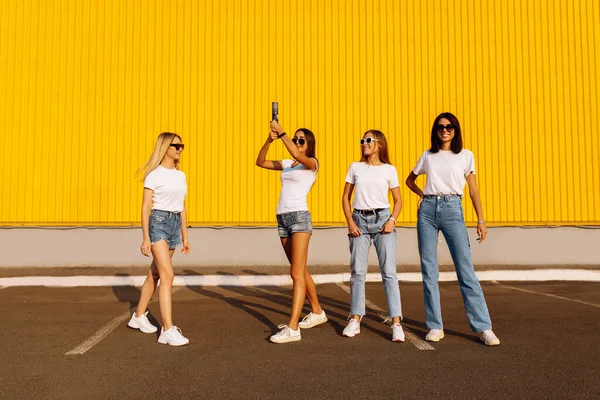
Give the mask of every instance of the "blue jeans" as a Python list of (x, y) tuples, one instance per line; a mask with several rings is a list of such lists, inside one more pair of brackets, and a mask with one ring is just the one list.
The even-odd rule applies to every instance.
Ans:
[(386, 235), (378, 232), (389, 219), (390, 211), (386, 209), (376, 214), (364, 215), (355, 210), (351, 216), (363, 234), (356, 237), (349, 235), (351, 259), (351, 293), (350, 314), (361, 316), (365, 315), (365, 280), (368, 268), (368, 254), (372, 241), (376, 247), (388, 308), (389, 317), (402, 317), (401, 301), (396, 269), (396, 230)]
[(491, 328), (491, 321), (481, 286), (474, 271), (468, 234), (464, 220), (462, 205), (460, 196), (426, 196), (421, 204), (418, 214), (417, 232), (422, 274), (427, 328), (432, 329), (443, 329), (438, 281), (439, 277), (438, 258), (438, 235), (441, 230), (448, 245), (455, 267), (460, 288), (471, 329), (475, 332), (481, 332)]

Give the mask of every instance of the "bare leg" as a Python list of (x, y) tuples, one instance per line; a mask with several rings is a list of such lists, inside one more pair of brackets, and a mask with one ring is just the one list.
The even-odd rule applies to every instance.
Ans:
[(324, 311), (320, 305), (317, 295), (316, 286), (310, 273), (305, 266), (305, 276), (306, 294), (309, 302), (311, 306), (311, 311), (316, 314), (320, 314)]
[(157, 269), (154, 260), (153, 260), (151, 265), (147, 276), (141, 289), (141, 293), (139, 302), (136, 309), (136, 317), (138, 317), (145, 313), (147, 309), (149, 303), (156, 289), (159, 278), (158, 270)]
[[(322, 309), (319, 303), (315, 285), (311, 275), (307, 268), (305, 268), (305, 278), (304, 276), (306, 291), (306, 296), (311, 306), (311, 311), (316, 314), (321, 314), (323, 310)], [(281, 242), (287, 257), (287, 258), (291, 266), (292, 260), (292, 242), (291, 238), (281, 238)], [(306, 249), (306, 257), (307, 259), (308, 247), (308, 243)], [(306, 259), (304, 263), (306, 265)]]
[(169, 250), (167, 242), (162, 239), (150, 247), (154, 258), (154, 263), (158, 271), (160, 280), (159, 291), (159, 302), (162, 320), (163, 329), (167, 330), (173, 326), (172, 319), (172, 303), (171, 299), (172, 287), (174, 276), (173, 268), (171, 260), (174, 250)]
[(300, 316), (306, 295), (306, 290), (305, 273), (308, 250), (308, 246), (311, 235), (310, 233), (293, 233), (291, 240), (291, 270), (290, 274), (293, 281), (293, 292), (291, 316), (288, 325), (292, 330), (297, 330)]

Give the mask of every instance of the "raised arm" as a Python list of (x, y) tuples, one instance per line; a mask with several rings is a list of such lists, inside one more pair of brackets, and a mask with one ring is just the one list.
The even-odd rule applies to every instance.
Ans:
[(307, 168), (313, 171), (317, 170), (317, 160), (313, 158), (308, 157), (299, 151), (297, 147), (290, 138), (286, 135), (281, 136), (284, 132), (283, 128), (279, 124), (277, 121), (271, 121), (270, 126), (272, 131), (276, 137), (280, 137), (283, 143), (288, 151), (292, 157)]
[(256, 165), (262, 168), (273, 170), (282, 170), (283, 168), (281, 161), (266, 160), (266, 156), (271, 143), (278, 137), (274, 132), (270, 131), (270, 133), (267, 139), (264, 144), (260, 150), (256, 160)]

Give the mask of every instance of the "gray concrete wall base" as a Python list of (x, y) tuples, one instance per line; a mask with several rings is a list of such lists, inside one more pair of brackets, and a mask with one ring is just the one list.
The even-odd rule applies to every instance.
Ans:
[[(147, 265), (150, 259), (140, 254), (141, 228), (84, 228), (62, 229), (40, 228), (2, 228), (0, 232), (0, 245), (2, 249), (0, 267), (85, 266), (130, 266)], [(600, 265), (600, 229), (590, 229), (570, 227), (553, 228), (489, 228), (489, 238), (483, 243), (477, 243), (475, 229), (469, 229), (474, 263), (481, 265)], [(191, 228), (189, 233), (193, 252), (184, 256), (177, 250), (174, 260), (177, 265), (216, 266), (286, 265), (287, 261), (279, 241), (276, 228)], [(309, 265), (349, 265), (349, 254), (347, 228), (316, 228), (314, 232), (309, 251)], [(419, 265), (416, 228), (397, 228), (397, 265)], [(443, 265), (453, 264), (442, 234), (440, 235), (439, 262)], [(378, 264), (373, 247), (368, 261), (373, 265)]]

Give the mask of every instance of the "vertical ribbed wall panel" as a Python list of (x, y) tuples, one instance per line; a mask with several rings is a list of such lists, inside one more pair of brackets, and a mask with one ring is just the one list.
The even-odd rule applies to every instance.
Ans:
[[(347, 166), (359, 157), (358, 141), (367, 128), (381, 129), (388, 137), (392, 158), (402, 182), (428, 144), (431, 122), (440, 111), (453, 111), (462, 121), (466, 147), (474, 151), (486, 217), (491, 225), (600, 225), (600, 140), (594, 129), (600, 115), (600, 2), (593, 0), (448, 0), (404, 1), (376, 0), (285, 1), (267, 0), (178, 1), (0, 0), (0, 123), (3, 141), (0, 150), (0, 225), (138, 225), (142, 185), (133, 175), (151, 151), (160, 131), (178, 131), (186, 144), (182, 165), (189, 178), (189, 223), (197, 225), (272, 225), (279, 191), (279, 175), (254, 167), (254, 159), (268, 132), (271, 101), (279, 101), (281, 122), (289, 133), (306, 126), (316, 133), (321, 171), (309, 199), (316, 225), (342, 224), (341, 198)], [(403, 187), (404, 209), (400, 217), (403, 224), (415, 224), (417, 199)], [(274, 160), (287, 156), (277, 141), (268, 155)], [(475, 219), (467, 199), (467, 220)]]

